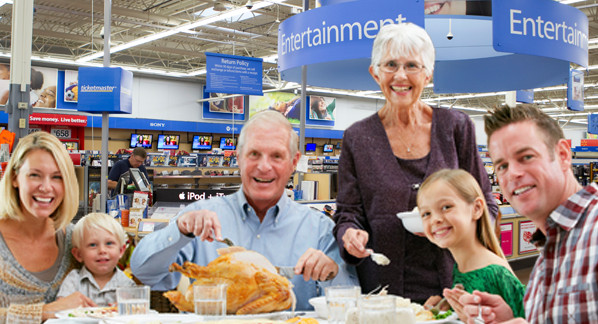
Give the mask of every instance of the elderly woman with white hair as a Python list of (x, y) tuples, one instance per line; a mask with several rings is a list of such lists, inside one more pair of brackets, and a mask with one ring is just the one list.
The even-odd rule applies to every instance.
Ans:
[[(389, 292), (423, 304), (432, 295), (441, 295), (443, 288), (452, 286), (452, 271), (454, 262), (449, 252), (438, 248), (419, 233), (414, 234), (407, 231), (396, 216), (398, 212), (411, 211), (416, 205), (416, 198), (419, 185), (430, 174), (442, 168), (460, 168), (469, 172), (476, 178), (484, 192), (491, 213), (494, 217), (499, 210), (492, 197), (490, 181), (477, 151), (474, 124), (467, 115), (459, 111), (431, 107), (419, 98), (432, 77), (435, 53), (430, 37), (421, 27), (410, 23), (383, 26), (374, 42), (369, 72), (378, 84), (386, 100), (382, 108), (373, 115), (355, 123), (345, 131), (339, 166), (339, 188), (334, 233), (345, 261), (357, 266), (362, 291), (367, 292), (381, 285), (389, 285)], [(392, 260), (389, 266), (380, 266), (370, 261), (370, 249), (384, 254)], [(454, 240), (450, 228), (439, 228), (437, 235)]]

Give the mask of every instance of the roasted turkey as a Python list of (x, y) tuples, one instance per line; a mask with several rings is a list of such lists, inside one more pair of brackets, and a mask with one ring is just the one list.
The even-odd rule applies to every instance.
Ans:
[[(170, 267), (170, 271), (178, 271), (196, 281), (192, 284), (213, 284), (224, 283), (228, 284), (227, 293), (227, 313), (240, 315), (245, 314), (254, 314), (285, 310), (295, 305), (295, 297), (289, 280), (277, 274), (276, 268), (262, 255), (254, 251), (246, 250), (241, 247), (232, 247), (218, 250), (220, 256), (205, 266), (200, 266), (191, 262), (185, 262), (182, 267), (174, 262)], [(193, 285), (190, 285), (185, 294), (178, 291), (170, 291), (163, 293), (180, 311), (194, 312), (193, 295)]]

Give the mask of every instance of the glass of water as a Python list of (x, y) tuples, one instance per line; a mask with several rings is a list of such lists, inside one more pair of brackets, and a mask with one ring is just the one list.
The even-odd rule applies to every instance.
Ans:
[(361, 290), (359, 286), (332, 286), (325, 289), (326, 300), (328, 311), (328, 323), (335, 324), (345, 323), (347, 311), (351, 308), (357, 307), (357, 303)]
[(359, 305), (359, 323), (395, 324), (402, 324), (415, 323), (415, 321), (412, 322), (408, 321), (398, 321), (396, 310), (396, 299), (394, 296), (382, 295), (375, 295), (371, 296), (365, 296), (361, 298)]
[(193, 288), (193, 298), (195, 310), (195, 313), (202, 316), (207, 319), (212, 320), (221, 319), (225, 317), (227, 312), (227, 284), (195, 284)]
[(116, 292), (117, 302), (117, 307), (119, 315), (145, 314), (149, 313), (150, 305), (150, 286), (135, 286), (133, 287), (123, 287), (117, 288)]

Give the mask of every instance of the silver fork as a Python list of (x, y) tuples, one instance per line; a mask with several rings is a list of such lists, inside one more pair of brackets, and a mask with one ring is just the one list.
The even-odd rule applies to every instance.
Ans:
[(474, 318), (474, 323), (477, 324), (485, 324), (485, 322), (482, 316), (482, 309), (481, 304), (478, 304), (478, 313), (477, 317)]

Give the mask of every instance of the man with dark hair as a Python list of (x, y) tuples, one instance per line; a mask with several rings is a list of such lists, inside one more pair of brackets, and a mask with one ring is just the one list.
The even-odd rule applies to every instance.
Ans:
[[(485, 117), (485, 128), (488, 135), (488, 148), (501, 189), (505, 197), (519, 214), (530, 219), (541, 233), (545, 235), (546, 240), (530, 276), (524, 300), (526, 319), (532, 323), (598, 323), (598, 252), (598, 185), (594, 183), (582, 188), (572, 171), (572, 156), (570, 146), (557, 122), (533, 105), (525, 105), (514, 108), (506, 107), (497, 108)], [(456, 311), (463, 317), (475, 318), (480, 313), (486, 322), (526, 323), (522, 318), (514, 319), (512, 311), (499, 296), (476, 291), (471, 294), (453, 289), (445, 291), (445, 296), (458, 300), (462, 307), (456, 307)]]
[(147, 156), (146, 151), (141, 147), (136, 147), (129, 158), (124, 160), (118, 161), (111, 169), (108, 176), (108, 189), (115, 189), (119, 180), (120, 176), (126, 172), (131, 168), (137, 168), (145, 174), (146, 178), (150, 179), (149, 178), (147, 171), (144, 165), (144, 162)]

